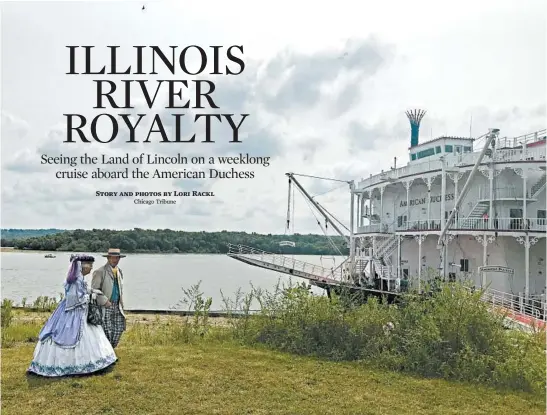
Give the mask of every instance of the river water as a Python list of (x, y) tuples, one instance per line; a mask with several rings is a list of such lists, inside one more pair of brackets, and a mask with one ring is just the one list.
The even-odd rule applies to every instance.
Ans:
[[(225, 297), (234, 298), (239, 287), (245, 293), (251, 290), (251, 284), (255, 287), (273, 292), (278, 281), (288, 284), (291, 277), (293, 283), (306, 280), (251, 266), (224, 255), (198, 254), (131, 254), (121, 260), (119, 265), (124, 275), (124, 302), (127, 309), (167, 310), (173, 307), (186, 310), (187, 306), (176, 306), (185, 297), (182, 288), (188, 289), (201, 281), (200, 290), (207, 297), (212, 297), (211, 311), (223, 310), (221, 290)], [(70, 252), (53, 252), (54, 258), (44, 258), (45, 252), (30, 252), (1, 252), (1, 297), (11, 299), (20, 304), (25, 297), (28, 304), (40, 296), (58, 297), (63, 290), (63, 285), (69, 265)], [(299, 260), (330, 268), (339, 265), (343, 258), (329, 256), (294, 256)], [(100, 267), (105, 259), (99, 254), (92, 254), (97, 258), (93, 268)], [(319, 295), (325, 292), (314, 286), (313, 291)], [(258, 304), (254, 303), (251, 308), (258, 308)], [(90, 275), (85, 279), (90, 281)]]

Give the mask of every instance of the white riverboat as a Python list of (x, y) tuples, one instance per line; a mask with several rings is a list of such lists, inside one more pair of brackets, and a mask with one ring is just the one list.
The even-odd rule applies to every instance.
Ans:
[[(411, 287), (421, 292), (426, 281), (434, 277), (450, 281), (470, 281), (475, 287), (486, 289), (490, 300), (512, 309), (518, 309), (528, 315), (544, 316), (546, 285), (545, 267), (547, 222), (546, 215), (546, 129), (517, 137), (504, 137), (498, 129), (491, 129), (478, 138), (444, 136), (419, 143), (419, 126), (425, 111), (415, 110), (407, 112), (411, 127), (411, 137), (407, 164), (400, 167), (395, 165), (379, 173), (348, 184), (351, 192), (351, 221), (348, 233), (342, 232), (324, 208), (309, 198), (318, 210), (348, 241), (350, 255), (343, 265), (333, 270), (301, 263), (296, 260), (239, 246), (231, 246), (229, 255), (250, 264), (306, 278), (317, 285), (345, 284), (358, 288), (396, 294)], [(305, 196), (305, 191), (291, 172), (289, 177)]]

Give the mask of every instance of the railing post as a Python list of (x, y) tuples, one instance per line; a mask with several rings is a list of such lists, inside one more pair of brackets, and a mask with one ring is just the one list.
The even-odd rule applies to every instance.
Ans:
[(541, 294), (540, 299), (541, 303), (541, 307), (543, 311), (543, 320), (546, 321), (547, 321), (547, 309), (546, 298), (546, 294)]
[(524, 304), (522, 291), (518, 293), (519, 297), (519, 309), (521, 313), (524, 313)]

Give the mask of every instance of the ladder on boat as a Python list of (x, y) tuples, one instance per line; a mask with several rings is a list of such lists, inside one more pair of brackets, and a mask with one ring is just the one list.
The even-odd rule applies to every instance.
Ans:
[(372, 261), (377, 274), (383, 280), (388, 280), (388, 282), (397, 278), (394, 268), (391, 262), (391, 256), (397, 246), (398, 238), (397, 234), (392, 234), (385, 240), (383, 242), (373, 253)]

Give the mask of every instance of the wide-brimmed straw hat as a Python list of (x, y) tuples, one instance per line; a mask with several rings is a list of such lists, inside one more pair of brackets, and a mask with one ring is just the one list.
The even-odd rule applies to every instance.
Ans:
[(123, 258), (127, 256), (126, 255), (122, 255), (120, 249), (114, 248), (109, 248), (107, 254), (103, 254), (103, 257), (108, 257), (110, 256)]

